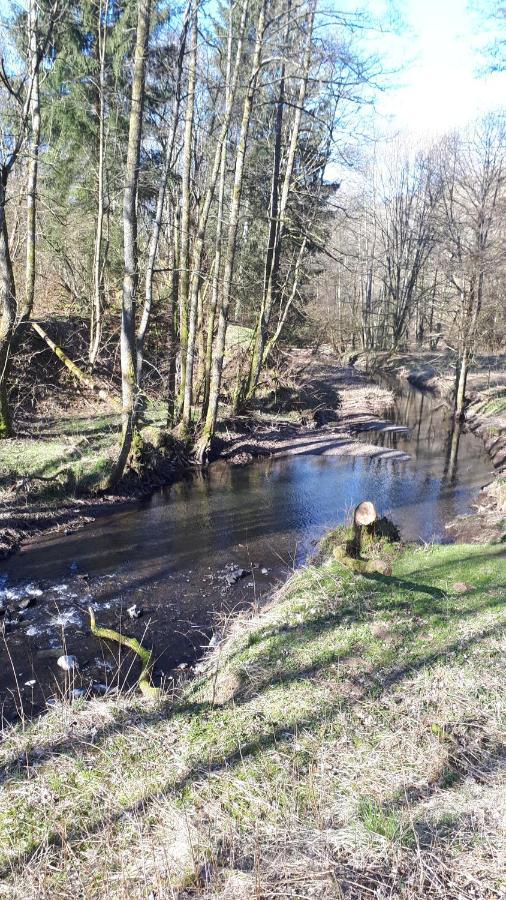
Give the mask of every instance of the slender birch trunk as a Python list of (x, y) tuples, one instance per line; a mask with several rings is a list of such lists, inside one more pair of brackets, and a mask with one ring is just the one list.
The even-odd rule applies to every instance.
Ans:
[(249, 127), (260, 67), (264, 35), (267, 0), (262, 0), (257, 25), (256, 38), (248, 87), (244, 100), (241, 124), (236, 155), (234, 178), (231, 197), (227, 243), (224, 264), (223, 283), (218, 326), (214, 350), (208, 407), (203, 433), (196, 449), (197, 459), (201, 462), (206, 458), (216, 426), (225, 348), (226, 334), (238, 227), (243, 179)]
[[(201, 417), (204, 421), (207, 414), (211, 377), (214, 334), (219, 295), (219, 291), (222, 262), (225, 187), (226, 183), (227, 151), (228, 147), (226, 139), (221, 148), (219, 185), (218, 190), (217, 217), (214, 263), (211, 300), (208, 314), (206, 343), (204, 365), (203, 391)], [(228, 41), (227, 58), (228, 66), (231, 67), (232, 17), (232, 7), (230, 11)], [(227, 68), (226, 81), (230, 86), (230, 68)]]
[(37, 27), (37, 9), (36, 0), (30, 0), (28, 15), (29, 45), (29, 62), (30, 78), (33, 84), (30, 101), (30, 125), (31, 129), (29, 149), (27, 187), (27, 227), (26, 250), (25, 285), (25, 295), (19, 318), (24, 321), (30, 317), (34, 301), (36, 266), (36, 204), (39, 148), (40, 142), (41, 121), (40, 110), (40, 90), (38, 66)]
[(190, 424), (193, 392), (193, 375), (196, 339), (196, 330), (202, 261), (207, 224), (219, 174), (223, 147), (227, 139), (236, 91), (243, 46), (243, 39), (248, 11), (248, 0), (244, 0), (238, 37), (232, 79), (230, 83), (230, 55), (232, 50), (230, 36), (232, 25), (232, 9), (230, 15), (228, 47), (226, 97), (224, 116), (216, 145), (212, 167), (198, 224), (192, 257), (192, 266), (190, 286), (188, 322), (189, 326), (185, 376), (183, 410), (182, 420), (186, 428)]
[(305, 236), (299, 251), (295, 265), (292, 287), (289, 297), (288, 297), (275, 330), (273, 334), (266, 344), (264, 350), (262, 365), (265, 365), (269, 356), (276, 344), (282, 332), (290, 310), (296, 297), (299, 285), (301, 267), (307, 243), (307, 239)]
[(187, 4), (178, 53), (176, 87), (171, 124), (167, 138), (163, 170), (157, 198), (156, 210), (149, 241), (148, 256), (145, 278), (144, 302), (142, 314), (137, 333), (137, 379), (139, 390), (141, 387), (143, 370), (145, 338), (149, 323), (152, 305), (154, 271), (163, 219), (168, 179), (173, 163), (174, 149), (180, 111), (183, 67), (191, 10), (191, 1)]
[(167, 392), (167, 422), (169, 426), (175, 425), (175, 411), (177, 390), (176, 377), (177, 364), (178, 298), (179, 270), (180, 222), (180, 210), (175, 200), (172, 204), (173, 215), (172, 230), (169, 252), (170, 285), (170, 307), (168, 329), (168, 346), (167, 346), (169, 365)]
[(481, 311), (484, 275), (480, 272), (477, 278), (473, 280), (469, 293), (468, 307), (465, 315), (462, 339), (462, 349), (458, 363), (458, 376), (456, 380), (456, 386), (454, 412), (455, 419), (460, 421), (464, 418), (465, 396), (469, 369), (476, 332), (478, 319)]
[(130, 449), (134, 432), (137, 400), (135, 308), (138, 285), (137, 206), (137, 195), (145, 86), (145, 65), (149, 36), (150, 14), (150, 0), (138, 0), (136, 38), (132, 84), (131, 103), (124, 192), (123, 213), (124, 267), (120, 340), (122, 384), (122, 440), (118, 460), (110, 479), (111, 487), (118, 483), (123, 473)]
[(190, 223), (191, 201), (191, 175), (196, 76), (198, 32), (198, 6), (195, 5), (192, 12), (190, 56), (189, 64), (187, 97), (184, 128), (182, 174), (181, 213), (180, 269), (178, 293), (179, 305), (179, 332), (181, 355), (181, 379), (178, 405), (182, 410), (186, 378), (186, 362), (188, 343), (188, 304), (190, 277)]
[(288, 55), (290, 32), (292, 24), (290, 18), (291, 0), (287, 0), (285, 37), (280, 72), (274, 131), (273, 167), (271, 181), (271, 188), (269, 208), (269, 229), (265, 260), (262, 303), (254, 335), (251, 359), (246, 383), (240, 382), (234, 400), (234, 408), (237, 413), (243, 404), (245, 395), (248, 391), (256, 364), (260, 341), (257, 333), (263, 321), (263, 311), (269, 286), (272, 282), (272, 278), (279, 223), (278, 215), (280, 178), (282, 155), (283, 122), (285, 102), (286, 81), (286, 62)]
[[(256, 327), (247, 386), (245, 393), (246, 403), (253, 398), (262, 366), (270, 319), (276, 293), (282, 242), (286, 220), (288, 203), (304, 105), (306, 96), (311, 60), (313, 27), (315, 14), (315, 0), (312, 0), (308, 13), (306, 43), (299, 89), (290, 138), (280, 200), (278, 206), (276, 182), (279, 178), (279, 170), (274, 169), (269, 245), (262, 302)], [(278, 107), (279, 131), (276, 138), (277, 154), (281, 154), (279, 143), (281, 137), (282, 107), (284, 103), (284, 82), (285, 78), (283, 70)], [(290, 16), (290, 6), (287, 6), (287, 15)]]
[[(30, 121), (38, 129), (40, 141), (40, 121), (37, 126), (37, 116), (40, 117), (39, 104), (39, 88), (38, 81), (40, 65), (46, 51), (56, 19), (61, 12), (57, 0), (49, 10), (48, 21), (44, 38), (39, 45), (37, 33), (36, 6), (30, 7), (28, 20), (29, 34), (28, 44), (29, 49), (28, 77), (23, 99), (19, 93), (15, 93), (2, 65), (0, 69), (0, 79), (10, 94), (15, 96), (19, 106), (20, 117), (18, 127), (3, 162), (0, 166), (0, 438), (7, 437), (11, 434), (10, 412), (8, 407), (7, 384), (10, 352), (18, 310), (14, 276), (10, 251), (9, 240), (5, 211), (8, 179), (26, 139)], [(31, 251), (29, 258), (27, 253), (27, 268), (33, 264), (33, 278), (35, 271), (35, 259)], [(35, 199), (37, 168), (35, 166), (34, 188), (31, 196)], [(33, 300), (32, 275), (30, 270), (29, 287)], [(35, 248), (34, 233), (31, 232), (33, 239), (33, 251)], [(36, 93), (35, 105), (31, 100)]]
[(94, 294), (92, 307), (89, 350), (89, 360), (91, 367), (95, 365), (101, 342), (104, 295), (105, 262), (103, 252), (103, 248), (105, 177), (105, 75), (107, 32), (107, 23), (109, 7), (109, 0), (100, 0), (99, 7), (98, 36), (99, 70), (99, 109), (98, 113), (99, 123), (97, 190), (97, 218), (95, 240), (93, 270)]
[[(31, 123), (32, 127), (32, 140), (30, 148), (33, 152), (33, 138), (36, 140), (37, 154), (40, 135), (39, 81), (40, 58), (37, 43), (37, 13), (35, 0), (30, 0), (28, 16), (28, 35), (29, 57), (28, 63), (29, 83), (27, 94), (22, 110), (20, 128), (16, 143), (7, 162), (2, 167), (0, 174), (0, 439), (11, 436), (12, 426), (8, 401), (7, 384), (10, 361), (10, 354), (18, 310), (15, 281), (13, 271), (5, 209), (8, 178), (14, 165)], [(33, 303), (35, 272), (35, 206), (37, 171), (37, 156), (30, 153), (27, 192), (27, 219), (26, 282), (26, 292), (24, 308), (27, 316)]]
[(10, 348), (16, 316), (17, 309), (14, 279), (10, 254), (7, 226), (5, 215), (5, 183), (7, 179), (5, 174), (2, 170), (0, 182), (0, 319), (0, 439), (11, 436), (11, 422), (7, 391), (7, 383)]

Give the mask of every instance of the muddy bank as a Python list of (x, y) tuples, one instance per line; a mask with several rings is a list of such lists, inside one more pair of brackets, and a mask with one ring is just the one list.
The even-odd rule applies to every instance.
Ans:
[[(235, 464), (244, 464), (260, 457), (283, 457), (309, 454), (377, 458), (404, 461), (410, 457), (402, 451), (357, 440), (357, 435), (369, 431), (377, 433), (406, 432), (405, 428), (393, 424), (384, 418), (384, 410), (392, 405), (394, 397), (392, 391), (371, 381), (369, 376), (349, 366), (343, 367), (332, 356), (300, 350), (292, 352), (298, 398), (305, 398), (305, 407), (292, 402), (291, 408), (285, 409), (285, 416), (261, 413), (227, 421), (222, 432), (220, 454), (222, 458)], [(274, 406), (284, 409), (280, 399)]]
[[(228, 417), (220, 424), (214, 456), (236, 465), (248, 463), (257, 458), (308, 454), (349, 456), (406, 460), (406, 453), (357, 441), (355, 436), (362, 431), (392, 429), (392, 425), (381, 418), (381, 412), (393, 401), (391, 392), (374, 384), (368, 376), (349, 367), (342, 367), (331, 357), (305, 350), (293, 350), (290, 355), (278, 395), (260, 397), (252, 414), (246, 417)], [(24, 489), (31, 479), (20, 479), (21, 489), (4, 491), (0, 523), (0, 559), (5, 559), (25, 542), (43, 533), (69, 534), (105, 514), (120, 510), (130, 504), (149, 497), (155, 490), (190, 476), (195, 469), (188, 447), (160, 429), (148, 428), (146, 432), (142, 459), (128, 473), (117, 492), (86, 495), (49, 502), (31, 501)]]

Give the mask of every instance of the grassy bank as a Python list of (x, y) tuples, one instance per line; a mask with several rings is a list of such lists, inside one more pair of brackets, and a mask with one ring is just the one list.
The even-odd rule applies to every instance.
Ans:
[(136, 697), (59, 706), (41, 720), (5, 734), (1, 747), (0, 866), (3, 875), (0, 896), (19, 898), (143, 898), (400, 897), (493, 898), (501, 896), (504, 802), (502, 725), (504, 713), (501, 646), (505, 596), (505, 545), (459, 545), (405, 550), (394, 558), (392, 576), (354, 574), (331, 557), (296, 573), (265, 612), (238, 623), (209, 660), (207, 672), (175, 701), (150, 707)]
[[(28, 493), (32, 502), (69, 497), (96, 490), (108, 475), (116, 457), (121, 418), (120, 413), (97, 409), (91, 414), (72, 415), (68, 412), (32, 425), (29, 433), (2, 441), (0, 468), (0, 491), (4, 495), (16, 489), (17, 493)], [(165, 425), (165, 411), (162, 403), (151, 403), (145, 413), (146, 424), (161, 427)]]

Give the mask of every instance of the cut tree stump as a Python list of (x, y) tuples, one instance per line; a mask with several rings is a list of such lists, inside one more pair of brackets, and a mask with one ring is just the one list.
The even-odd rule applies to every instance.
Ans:
[(370, 501), (365, 500), (358, 504), (354, 511), (353, 522), (353, 539), (352, 544), (353, 552), (356, 557), (360, 556), (362, 541), (362, 532), (364, 527), (373, 524), (377, 519), (377, 513), (374, 504)]

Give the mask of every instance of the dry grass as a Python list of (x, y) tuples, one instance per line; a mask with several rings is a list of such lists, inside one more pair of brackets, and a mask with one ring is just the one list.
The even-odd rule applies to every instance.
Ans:
[(453, 900), (502, 897), (504, 864), (504, 701), (503, 697), (504, 549), (500, 546), (451, 546), (405, 552), (395, 563), (393, 577), (353, 575), (334, 562), (323, 562), (296, 574), (262, 615), (239, 619), (208, 661), (206, 671), (175, 704), (148, 707), (139, 700), (95, 701), (56, 709), (27, 728), (6, 733), (1, 748), (0, 861), (3, 877), (0, 896), (11, 898), (231, 898), (447, 898)]

